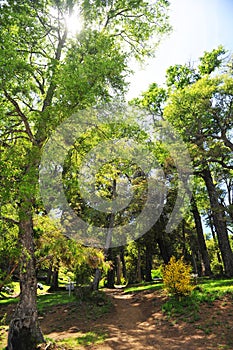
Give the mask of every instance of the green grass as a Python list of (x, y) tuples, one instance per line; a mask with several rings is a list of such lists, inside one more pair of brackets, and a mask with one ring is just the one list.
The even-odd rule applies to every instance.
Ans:
[[(43, 284), (44, 289), (42, 290), (38, 289), (37, 291), (38, 295), (38, 307), (40, 307), (40, 304), (42, 308), (47, 301), (50, 307), (50, 303), (56, 305), (55, 296), (51, 293), (47, 293), (49, 286)], [(8, 294), (4, 293), (3, 292), (4, 298), (0, 298), (0, 306), (3, 305), (13, 304), (18, 302), (19, 301), (19, 297), (11, 297), (13, 296)], [(13, 282), (10, 286), (15, 289), (14, 290), (14, 295), (18, 295), (20, 291), (19, 284), (18, 282)], [(63, 299), (63, 294), (64, 296), (64, 303), (69, 302), (71, 301), (67, 298), (68, 294), (68, 292), (66, 292), (66, 296), (65, 296), (65, 292), (62, 294), (62, 291), (61, 293), (62, 295), (57, 296), (58, 300)], [(60, 294), (59, 293), (55, 293), (58, 294)]]
[(233, 279), (223, 279), (219, 280), (205, 279), (201, 279), (199, 284), (204, 291), (207, 292), (211, 293), (214, 292), (214, 293), (218, 292), (218, 293), (223, 295), (227, 293), (233, 293)]
[(161, 290), (163, 286), (163, 283), (153, 283), (147, 282), (149, 283), (145, 283), (142, 285), (143, 284), (138, 285), (134, 285), (129, 287), (126, 287), (124, 290), (125, 293), (134, 293), (149, 290), (153, 291), (157, 290)]
[(68, 292), (58, 291), (60, 292), (49, 293), (42, 295), (38, 295), (37, 303), (38, 307), (38, 311), (40, 311), (40, 312), (46, 309), (50, 308), (54, 306), (67, 304), (75, 302), (77, 302), (77, 301), (76, 297), (72, 294), (69, 296)]
[[(11, 287), (9, 288), (13, 289), (13, 293), (12, 294), (8, 294), (3, 292), (2, 294), (4, 297), (5, 298), (0, 298), (0, 304), (7, 304), (12, 302), (13, 303), (18, 301), (18, 298), (13, 297), (13, 295), (19, 295), (20, 291), (20, 286), (19, 282), (12, 282), (6, 286)], [(37, 289), (37, 293), (38, 295), (42, 295), (46, 293), (50, 287), (50, 286), (43, 284), (43, 290)]]
[[(37, 303), (39, 313), (46, 311), (54, 306), (72, 304), (76, 304), (77, 308), (80, 302), (74, 294), (69, 295), (67, 291), (57, 291), (59, 292), (47, 293), (39, 295), (38, 294)], [(86, 300), (84, 300), (87, 310), (89, 318), (96, 319), (105, 314), (109, 312), (112, 305), (110, 301), (103, 292), (99, 292), (92, 295)], [(14, 298), (10, 297), (5, 299), (0, 299), (0, 305), (7, 306), (5, 305), (16, 303), (18, 302), (19, 298)], [(98, 304), (101, 303), (101, 305)]]
[(207, 303), (211, 306), (215, 300), (220, 299), (227, 294), (231, 294), (233, 300), (233, 279), (228, 279), (216, 280), (203, 278), (199, 280), (197, 288), (193, 290), (192, 294), (189, 296), (181, 298), (170, 297), (168, 301), (163, 305), (162, 309), (165, 314), (169, 317), (183, 317), (183, 321), (194, 322), (199, 319), (198, 313), (202, 303)]
[(70, 338), (66, 338), (61, 341), (59, 341), (58, 340), (57, 345), (62, 345), (68, 347), (68, 349), (78, 349), (77, 345), (78, 346), (87, 346), (96, 344), (100, 344), (104, 342), (107, 336), (106, 332), (94, 331), (90, 331), (92, 332), (82, 333), (81, 332), (79, 333), (81, 334), (74, 338), (75, 337)]
[[(76, 313), (80, 314), (80, 319), (85, 318), (85, 320), (96, 320), (111, 310), (112, 304), (111, 300), (102, 292), (95, 292), (86, 300), (81, 302), (72, 294), (69, 298), (68, 292), (58, 291), (60, 292), (48, 293), (43, 295), (39, 295), (37, 301), (39, 314), (47, 313), (52, 307), (60, 305), (74, 305)], [(103, 342), (107, 334), (101, 331), (96, 332), (81, 333), (75, 338), (68, 338), (57, 344), (65, 346), (65, 349), (78, 349), (77, 345), (89, 345)], [(0, 349), (2, 349), (6, 346), (7, 338), (7, 334), (6, 330), (9, 326), (5, 326), (5, 320), (6, 316), (5, 314), (1, 320), (0, 318)], [(9, 299), (0, 300), (0, 305), (5, 305), (11, 303), (16, 303), (18, 300), (18, 298), (7, 298)]]
[(3, 306), (5, 305), (17, 303), (19, 300), (19, 298), (5, 297), (7, 298), (1, 299), (0, 300), (0, 306), (3, 305)]

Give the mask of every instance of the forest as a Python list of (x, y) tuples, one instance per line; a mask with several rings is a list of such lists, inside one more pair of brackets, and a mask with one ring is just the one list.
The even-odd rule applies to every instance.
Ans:
[[(165, 85), (161, 86), (155, 81), (138, 97), (127, 102), (126, 97), (132, 59), (143, 62), (154, 54), (159, 43), (172, 29), (169, 23), (169, 2), (165, 0), (150, 1), (142, 0), (79, 1), (71, 0), (5, 0), (0, 2), (0, 156), (0, 301), (6, 298), (11, 289), (18, 285), (19, 299), (9, 325), (7, 350), (32, 350), (46, 341), (39, 325), (37, 301), (38, 286), (45, 285), (49, 293), (58, 293), (72, 282), (79, 296), (90, 290), (96, 292), (100, 289), (163, 281), (163, 268), (174, 258), (185, 262), (194, 278), (233, 279), (233, 57), (226, 47), (220, 46), (204, 52), (198, 61), (167, 67)], [(82, 29), (73, 36), (68, 31), (69, 17), (74, 11), (82, 20)]]

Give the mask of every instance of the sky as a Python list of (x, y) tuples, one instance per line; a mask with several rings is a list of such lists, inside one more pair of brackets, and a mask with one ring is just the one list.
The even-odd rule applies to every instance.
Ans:
[(146, 91), (151, 83), (155, 82), (161, 85), (165, 82), (165, 72), (168, 67), (175, 64), (182, 64), (190, 62), (197, 62), (199, 57), (206, 51), (210, 51), (221, 44), (233, 54), (233, 0), (170, 0), (170, 20), (173, 30), (169, 37), (164, 38), (156, 52), (155, 58), (148, 60), (144, 66), (134, 65), (135, 74), (130, 79), (131, 85), (127, 95), (127, 99), (139, 96), (141, 92)]

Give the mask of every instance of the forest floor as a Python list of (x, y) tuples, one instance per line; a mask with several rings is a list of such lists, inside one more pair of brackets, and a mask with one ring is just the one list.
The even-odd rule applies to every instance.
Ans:
[[(40, 321), (43, 332), (52, 344), (45, 349), (78, 349), (101, 350), (129, 350), (133, 349), (140, 350), (179, 350), (177, 349), (193, 350), (233, 349), (233, 300), (231, 294), (227, 294), (222, 298), (211, 303), (204, 303), (200, 304), (199, 309), (195, 314), (182, 314), (170, 317), (162, 311), (162, 306), (167, 300), (166, 295), (161, 291), (146, 291), (129, 294), (120, 289), (113, 290), (104, 290), (112, 301), (112, 306), (110, 312), (96, 318), (87, 310), (85, 303), (78, 308), (72, 303), (65, 305), (52, 306), (47, 312), (40, 317)], [(5, 311), (9, 315), (12, 311), (13, 305), (8, 305), (1, 312)], [(74, 347), (70, 346), (72, 340), (79, 339), (79, 344)], [(80, 334), (87, 334), (86, 338), (80, 336)], [(59, 345), (52, 345), (55, 340)], [(63, 343), (64, 339), (69, 339), (69, 341)], [(98, 345), (98, 338), (101, 343)]]

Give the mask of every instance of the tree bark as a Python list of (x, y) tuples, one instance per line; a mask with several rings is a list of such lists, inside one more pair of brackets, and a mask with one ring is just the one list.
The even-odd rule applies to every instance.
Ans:
[(207, 189), (209, 197), (212, 214), (214, 224), (218, 240), (219, 247), (221, 252), (225, 273), (229, 277), (233, 277), (233, 255), (230, 244), (227, 229), (226, 221), (224, 213), (224, 209), (218, 201), (218, 196), (212, 177), (210, 170), (207, 168), (202, 171), (202, 176), (205, 182)]
[(47, 272), (46, 284), (49, 285), (51, 284), (52, 272), (53, 263), (51, 262)]
[(20, 299), (15, 312), (11, 321), (8, 336), (8, 350), (31, 350), (36, 349), (37, 344), (44, 342), (44, 339), (38, 323), (38, 317), (36, 301), (37, 289), (37, 281), (36, 276), (33, 237), (33, 227), (31, 207), (31, 203), (24, 202), (20, 204), (20, 219), (19, 228), (20, 242), (22, 246), (22, 250), (20, 264)]
[(107, 260), (110, 261), (111, 266), (107, 273), (107, 280), (106, 287), (112, 289), (116, 288), (115, 287), (114, 285), (115, 283), (115, 271), (114, 260), (112, 248), (109, 248), (108, 251)]
[(212, 221), (212, 218), (210, 213), (209, 215), (209, 223), (212, 235), (214, 241), (214, 245), (215, 245), (217, 251), (216, 252), (217, 258), (220, 268), (220, 274), (223, 275), (223, 264), (221, 256), (219, 250), (216, 234), (214, 228)]
[[(157, 237), (157, 241), (161, 255), (165, 264), (168, 264), (169, 261), (172, 256), (172, 248), (166, 241), (162, 235), (164, 233), (160, 234), (158, 238)], [(165, 236), (165, 233), (164, 234)]]
[(125, 280), (127, 279), (127, 274), (125, 260), (124, 252), (125, 254), (124, 249), (124, 247), (121, 247), (120, 250), (120, 254), (122, 266), (122, 273)]
[(139, 282), (139, 284), (142, 280), (141, 264), (141, 249), (139, 245), (138, 247), (138, 252), (137, 267), (137, 282)]
[(96, 268), (95, 271), (93, 283), (92, 282), (91, 288), (93, 291), (97, 291), (99, 287), (99, 284), (101, 276), (101, 272), (99, 268)]
[(151, 282), (152, 280), (151, 272), (152, 268), (152, 258), (151, 245), (150, 247), (147, 243), (146, 248), (145, 257), (146, 261), (145, 272), (145, 281), (147, 282)]
[(116, 284), (119, 285), (121, 284), (121, 278), (122, 272), (121, 261), (119, 253), (116, 258), (116, 263), (117, 271), (116, 276), (117, 274), (117, 279)]
[(57, 291), (59, 289), (58, 280), (59, 268), (57, 267), (55, 267), (52, 273), (52, 277), (51, 288), (50, 286), (49, 291)]
[(203, 230), (202, 224), (201, 217), (199, 213), (198, 208), (196, 204), (196, 202), (194, 198), (192, 198), (191, 203), (192, 207), (192, 211), (195, 223), (197, 235), (198, 242), (201, 255), (204, 266), (204, 271), (203, 271), (205, 276), (210, 276), (212, 275), (212, 271), (211, 270), (209, 256), (205, 240)]

